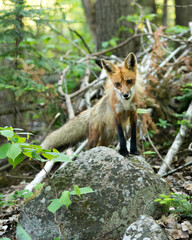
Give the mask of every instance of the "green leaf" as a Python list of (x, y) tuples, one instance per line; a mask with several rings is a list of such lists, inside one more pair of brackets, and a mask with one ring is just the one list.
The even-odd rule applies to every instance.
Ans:
[(33, 195), (33, 192), (28, 192), (24, 194), (23, 193), (24, 198), (28, 199), (30, 197)]
[(43, 156), (48, 159), (53, 161), (54, 162), (72, 162), (70, 158), (64, 154), (63, 153), (55, 152), (45, 152), (41, 154), (43, 155)]
[(187, 32), (189, 28), (185, 26), (176, 25), (167, 29), (166, 30), (165, 32), (168, 33), (173, 32), (177, 34), (186, 32), (186, 30)]
[(37, 190), (42, 188), (44, 185), (43, 183), (40, 183), (38, 184), (33, 188)]
[(13, 166), (14, 169), (15, 167), (16, 166), (23, 161), (24, 157), (24, 154), (22, 153), (20, 154), (14, 159), (10, 158), (8, 159), (9, 163)]
[[(19, 143), (25, 143), (26, 140), (27, 139), (16, 135), (16, 138), (14, 134), (14, 138), (17, 139), (18, 144)], [(12, 139), (13, 141), (13, 138)]]
[(85, 188), (80, 188), (81, 194), (85, 194), (94, 192), (92, 188), (88, 187), (83, 187)]
[(19, 222), (18, 223), (16, 232), (17, 240), (32, 240), (32, 239), (28, 233), (22, 228)]
[(60, 202), (60, 199), (52, 199), (54, 200), (50, 200), (52, 201), (50, 205), (48, 206), (48, 210), (53, 213), (54, 213), (61, 207), (62, 207), (63, 204)]
[(19, 144), (15, 143), (12, 143), (7, 152), (7, 156), (12, 159), (14, 160), (22, 151), (22, 150)]
[(38, 155), (36, 151), (32, 151), (32, 155), (31, 153), (32, 157), (33, 158), (37, 160), (42, 160), (40, 156)]
[(0, 159), (3, 159), (7, 157), (7, 152), (11, 146), (11, 144), (10, 143), (6, 143), (1, 146), (0, 147)]
[(53, 240), (61, 240), (59, 239), (61, 238), (57, 237)]
[(57, 149), (53, 148), (52, 151), (58, 153), (60, 153)]
[(107, 48), (109, 44), (109, 42), (105, 41), (107, 42), (102, 42), (102, 48)]
[(52, 158), (52, 161), (55, 162), (72, 162), (70, 158), (69, 157), (64, 155), (64, 156), (61, 157), (59, 156), (55, 158)]
[(137, 111), (137, 113), (141, 114), (145, 114), (150, 113), (150, 110), (148, 109), (142, 109), (138, 108)]
[[(94, 192), (92, 188), (88, 187), (83, 187), (85, 188), (78, 188), (80, 189), (80, 193), (83, 194), (91, 193)], [(74, 191), (71, 191), (70, 194), (71, 195), (75, 195), (78, 194)]]
[(31, 158), (32, 158), (32, 151), (28, 149), (27, 150), (23, 149), (23, 154), (28, 157)]
[(149, 19), (149, 21), (152, 21), (156, 16), (156, 14), (148, 14), (144, 16), (144, 19)]
[(9, 238), (4, 237), (0, 239), (1, 240), (12, 240)]
[(76, 185), (75, 184), (74, 189), (75, 193), (80, 197), (81, 196), (81, 192), (79, 187)]
[(153, 151), (152, 151), (146, 151), (142, 153), (145, 155), (152, 155), (157, 153)]
[(14, 134), (15, 133), (11, 130), (2, 130), (1, 129), (0, 134), (8, 138), (12, 138)]
[(62, 192), (62, 197), (61, 195), (60, 202), (64, 205), (65, 205), (67, 209), (68, 209), (68, 208), (71, 203), (70, 196), (70, 192), (69, 191), (66, 191)]

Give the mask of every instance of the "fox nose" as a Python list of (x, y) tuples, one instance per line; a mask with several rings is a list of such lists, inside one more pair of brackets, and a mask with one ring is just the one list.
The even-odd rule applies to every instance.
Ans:
[(127, 94), (123, 94), (123, 96), (124, 98), (128, 98), (129, 95)]

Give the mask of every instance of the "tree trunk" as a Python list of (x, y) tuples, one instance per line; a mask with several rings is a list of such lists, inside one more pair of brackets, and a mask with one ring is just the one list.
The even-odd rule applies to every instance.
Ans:
[[(118, 42), (120, 42), (126, 39), (132, 35), (128, 30), (120, 31), (120, 29), (125, 28), (123, 29), (129, 28), (133, 28), (133, 24), (124, 19), (122, 20), (118, 20), (123, 16), (133, 15), (133, 6), (129, 3), (131, 3), (131, 0), (126, 0), (128, 1), (122, 0), (117, 1), (115, 0), (97, 0), (96, 5), (96, 34), (97, 46), (97, 50), (101, 49), (102, 45), (102, 42), (107, 41), (114, 37), (118, 37), (119, 38)], [(115, 53), (117, 56), (124, 57), (131, 51), (134, 51), (133, 45), (133, 41), (123, 47), (118, 49)]]
[(176, 21), (176, 25), (188, 26), (188, 24), (191, 20), (192, 22), (192, 1), (190, 0), (175, 0), (175, 3), (176, 7), (175, 5)]
[(167, 0), (164, 0), (163, 13), (163, 26), (167, 27)]
[(93, 0), (82, 0), (82, 3), (84, 10), (87, 21), (88, 24), (94, 41), (96, 45), (96, 24), (95, 7), (95, 1)]

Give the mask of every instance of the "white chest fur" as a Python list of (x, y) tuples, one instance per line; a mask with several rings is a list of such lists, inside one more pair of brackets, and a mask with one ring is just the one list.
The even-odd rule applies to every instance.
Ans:
[(115, 107), (116, 113), (119, 113), (130, 110), (130, 111), (134, 111), (136, 110), (136, 106), (134, 102), (132, 101), (134, 94), (134, 93), (133, 91), (131, 97), (127, 100), (123, 99), (122, 94), (118, 91), (120, 90), (116, 89), (116, 95), (119, 101), (119, 102), (115, 104)]

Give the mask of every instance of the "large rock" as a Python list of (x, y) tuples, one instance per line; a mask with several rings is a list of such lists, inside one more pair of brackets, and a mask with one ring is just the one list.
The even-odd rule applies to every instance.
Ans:
[[(56, 237), (60, 237), (60, 239), (77, 240), (108, 239), (110, 240), (122, 237), (128, 225), (135, 221), (141, 214), (145, 213), (157, 218), (162, 210), (153, 200), (157, 198), (160, 193), (168, 193), (169, 189), (165, 181), (160, 178), (154, 173), (152, 169), (145, 161), (143, 157), (133, 157), (125, 158), (118, 154), (115, 150), (103, 147), (98, 147), (82, 153), (78, 156), (77, 160), (62, 169), (49, 180), (40, 194), (26, 205), (23, 212), (18, 219), (21, 225), (31, 236), (33, 240), (52, 240)], [(61, 196), (61, 192), (65, 190), (72, 190), (74, 185), (81, 187), (86, 187), (90, 186), (95, 192), (90, 194), (82, 195), (81, 200), (78, 196), (73, 196), (71, 205), (67, 211), (65, 207), (59, 209), (56, 216), (47, 210), (50, 200)], [(65, 238), (63, 237), (64, 232)]]
[(169, 240), (165, 233), (161, 228), (155, 221), (152, 217), (145, 215), (141, 215), (137, 220), (128, 227), (126, 231), (122, 240)]

